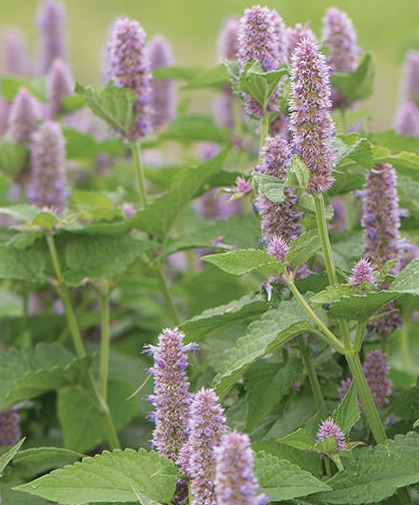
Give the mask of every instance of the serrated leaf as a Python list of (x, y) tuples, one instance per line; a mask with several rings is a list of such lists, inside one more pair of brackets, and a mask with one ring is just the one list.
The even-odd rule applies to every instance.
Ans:
[(402, 151), (394, 155), (389, 149), (379, 146), (373, 146), (374, 163), (391, 163), (398, 173), (408, 176), (417, 181), (419, 181), (419, 155), (415, 153)]
[(318, 234), (317, 230), (310, 230), (302, 234), (302, 235), (292, 242), (290, 251), (285, 257), (285, 261), (291, 263), (294, 268), (298, 268), (302, 264), (305, 262), (320, 250), (321, 246), (320, 238)]
[(269, 200), (274, 203), (282, 202), (285, 198), (283, 191), (285, 184), (285, 182), (278, 178), (261, 173), (256, 172), (253, 173), (253, 177), (256, 181), (258, 185), (259, 189), (265, 197)]
[(190, 90), (211, 88), (215, 88), (219, 87), (223, 85), (229, 84), (229, 75), (228, 71), (224, 65), (218, 65), (216, 67), (204, 72), (193, 79), (186, 85), (180, 89), (186, 90)]
[(332, 73), (331, 77), (333, 86), (345, 100), (347, 104), (351, 104), (356, 101), (365, 99), (369, 97), (373, 90), (374, 71), (373, 58), (371, 54), (367, 52), (357, 69), (353, 72), (346, 72)]
[(235, 275), (240, 276), (256, 270), (272, 273), (279, 273), (284, 270), (285, 266), (266, 252), (254, 249), (242, 249), (218, 254), (208, 255), (201, 258), (202, 261), (205, 261), (214, 265), (226, 272)]
[(7, 142), (3, 142), (0, 146), (0, 170), (6, 175), (10, 177), (16, 177), (22, 169), (28, 157), (28, 151), (24, 145)]
[(95, 115), (107, 122), (110, 126), (115, 128), (127, 136), (134, 121), (134, 116), (133, 107), (136, 97), (133, 91), (124, 87), (108, 86), (104, 88), (94, 85), (84, 87), (78, 82), (75, 87), (75, 92), (85, 98), (89, 107)]
[(196, 341), (205, 338), (214, 330), (232, 322), (260, 315), (267, 311), (269, 307), (264, 296), (260, 294), (249, 294), (238, 300), (235, 300), (227, 304), (211, 309), (205, 311), (182, 324), (179, 328), (185, 333), (187, 341)]
[[(63, 433), (65, 447), (78, 452), (87, 452), (93, 449), (106, 440), (106, 437), (101, 417), (92, 401), (88, 391), (81, 386), (71, 386), (58, 389), (57, 394), (57, 411)], [(133, 419), (138, 415), (137, 401), (133, 398), (129, 401), (125, 400), (134, 392), (134, 388), (126, 382), (117, 380), (110, 380), (108, 387), (108, 405), (117, 431), (121, 430)]]
[(220, 61), (226, 68), (228, 72), (231, 86), (233, 91), (236, 95), (240, 96), (240, 92), (239, 83), (241, 68), (241, 62), (237, 61), (232, 61), (225, 58), (222, 58)]
[(24, 250), (9, 246), (0, 245), (0, 279), (8, 279), (23, 280), (31, 282), (43, 282), (47, 279), (44, 272), (46, 267), (46, 260), (45, 256), (41, 250), (37, 248), (24, 249)]
[(305, 191), (308, 187), (309, 180), (310, 176), (310, 170), (304, 162), (296, 155), (294, 155), (291, 160), (289, 170), (287, 176), (286, 182), (286, 186), (294, 187), (296, 189)]
[(282, 302), (280, 310), (271, 310), (265, 313), (260, 320), (252, 323), (248, 326), (246, 335), (238, 339), (234, 347), (228, 351), (224, 358), (220, 361), (217, 367), (217, 374), (213, 382), (219, 396), (224, 397), (237, 381), (250, 367), (256, 361), (275, 349), (279, 347), (298, 334), (307, 331), (311, 327), (306, 314), (295, 301)]
[(352, 286), (339, 284), (340, 285), (335, 285), (329, 286), (324, 290), (316, 294), (310, 299), (310, 303), (314, 305), (330, 304), (339, 300), (344, 296), (348, 297), (354, 294), (359, 294), (359, 290), (356, 286)]
[(149, 499), (162, 503), (169, 504), (174, 494), (178, 473), (174, 465), (165, 458), (153, 451), (149, 452), (142, 448), (137, 452), (130, 448), (123, 451), (117, 449), (112, 452), (105, 451), (93, 458), (89, 457), (63, 469), (56, 470), (47, 475), (14, 489), (70, 505), (82, 505), (88, 503), (136, 502), (136, 497), (134, 488)]
[(0, 479), (3, 475), (3, 472), (6, 467), (13, 459), (25, 440), (25, 438), (22, 438), (21, 440), (6, 452), (0, 456)]
[(326, 482), (333, 490), (326, 494), (322, 493), (316, 494), (311, 497), (317, 501), (324, 501), (332, 505), (359, 505), (377, 503), (393, 495), (397, 489), (419, 482), (419, 460), (417, 456), (419, 448), (419, 435), (413, 432), (406, 435), (397, 435), (395, 440), (390, 440), (373, 448), (362, 447), (353, 452), (353, 456), (345, 465), (344, 469)]
[(337, 301), (331, 304), (328, 308), (328, 314), (335, 317), (339, 317), (361, 321), (366, 321), (378, 310), (399, 296), (398, 293), (387, 291), (381, 291), (377, 293), (372, 292), (365, 295), (357, 294), (349, 296), (343, 296)]
[(419, 296), (419, 259), (416, 258), (409, 263), (399, 274), (391, 285), (390, 284), (389, 290), (403, 294), (410, 294), (414, 295)]
[(277, 442), (293, 447), (293, 448), (305, 451), (309, 450), (315, 445), (316, 441), (314, 436), (310, 433), (304, 429), (300, 428), (299, 429), (277, 440)]
[(279, 404), (285, 395), (291, 390), (302, 371), (301, 361), (297, 359), (290, 359), (283, 363), (274, 363), (260, 362), (255, 364), (246, 374), (244, 378), (244, 384), (246, 391), (246, 414), (245, 427), (246, 431), (251, 430), (269, 414), (275, 406)]
[(334, 137), (332, 143), (333, 148), (337, 149), (336, 160), (336, 167), (340, 170), (348, 164), (353, 165), (353, 162), (366, 169), (372, 169), (374, 162), (371, 144), (368, 140), (364, 138), (358, 139), (355, 144), (347, 145), (340, 137)]
[(285, 501), (315, 493), (319, 491), (326, 492), (330, 490), (329, 486), (319, 480), (311, 474), (286, 460), (280, 460), (274, 456), (261, 452), (257, 452), (255, 460), (254, 471), (263, 492), (266, 493), (271, 501)]
[(359, 407), (358, 398), (354, 382), (352, 382), (348, 390), (343, 399), (338, 406), (334, 411), (332, 416), (333, 420), (337, 425), (341, 427), (345, 434), (348, 435), (353, 427), (360, 417), (360, 411)]

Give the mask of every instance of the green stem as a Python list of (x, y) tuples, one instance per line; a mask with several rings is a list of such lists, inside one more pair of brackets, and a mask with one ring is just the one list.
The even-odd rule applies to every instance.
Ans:
[(365, 332), (367, 324), (366, 322), (361, 322), (360, 320), (357, 325), (355, 337), (354, 342), (354, 350), (358, 353), (360, 352), (362, 345)]
[(101, 293), (102, 308), (101, 313), (101, 332), (100, 355), (100, 390), (102, 399), (107, 403), (108, 374), (109, 362), (109, 349), (110, 345), (109, 334), (110, 312), (109, 307), (109, 301), (110, 297), (109, 284), (109, 280), (104, 280), (103, 283)]
[(269, 117), (265, 109), (262, 117), (260, 123), (260, 142), (259, 155), (259, 159), (258, 163), (261, 164), (262, 153), (262, 149), (269, 132)]
[(155, 272), (156, 277), (159, 284), (160, 290), (164, 299), (170, 314), (170, 316), (175, 324), (178, 325), (180, 321), (179, 317), (171, 296), (166, 282), (163, 275), (162, 270), (162, 266), (160, 262), (156, 267)]
[(405, 372), (409, 372), (409, 340), (408, 329), (405, 320), (404, 323), (402, 327), (401, 328), (401, 347), (402, 365), (403, 369)]
[(312, 364), (307, 346), (304, 337), (300, 335), (298, 338), (301, 356), (305, 366), (314, 398), (318, 415), (322, 419), (326, 419), (326, 411), (325, 404), (320, 385), (319, 381)]
[(132, 153), (135, 167), (135, 171), (138, 188), (140, 196), (140, 201), (142, 206), (145, 207), (147, 206), (147, 195), (145, 179), (144, 170), (141, 162), (140, 149), (140, 145), (138, 141), (132, 141), (131, 144)]
[(343, 107), (338, 110), (340, 110), (341, 126), (342, 133), (346, 133), (347, 129), (347, 119), (346, 108), (343, 108)]

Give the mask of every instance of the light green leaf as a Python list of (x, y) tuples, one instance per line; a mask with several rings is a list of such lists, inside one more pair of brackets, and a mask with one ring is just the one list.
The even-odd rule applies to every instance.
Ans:
[(358, 287), (342, 284), (335, 285), (329, 286), (324, 290), (316, 294), (310, 299), (310, 303), (314, 305), (330, 304), (339, 300), (344, 296), (348, 297), (354, 294), (359, 294)]
[(388, 290), (402, 294), (410, 294), (414, 295), (419, 296), (419, 259), (416, 258), (407, 265), (399, 274), (390, 286)]
[(389, 149), (379, 146), (373, 146), (374, 163), (391, 163), (398, 173), (410, 177), (415, 181), (419, 181), (419, 155), (412, 152), (406, 152), (404, 151), (394, 154)]
[(237, 381), (250, 367), (256, 361), (288, 341), (295, 336), (311, 328), (308, 317), (296, 301), (286, 301), (281, 303), (280, 310), (271, 310), (265, 313), (260, 320), (251, 323), (248, 327), (246, 335), (238, 339), (234, 347), (228, 351), (224, 358), (218, 364), (213, 384), (219, 396), (224, 397)]
[(0, 245), (0, 279), (8, 279), (23, 280), (31, 282), (44, 282), (46, 278), (44, 271), (46, 266), (46, 257), (40, 249), (36, 248), (24, 249), (24, 250), (9, 246)]
[(31, 495), (17, 491), (12, 489), (13, 484), (9, 484), (5, 485), (0, 485), (0, 492), (2, 501), (2, 505), (49, 505), (51, 504), (42, 498)]
[(216, 126), (211, 117), (195, 114), (177, 118), (170, 122), (168, 126), (160, 132), (158, 139), (164, 142), (168, 140), (182, 142), (188, 144), (195, 142), (213, 142), (223, 144), (230, 140), (232, 134), (230, 129)]
[(75, 130), (76, 129), (65, 128), (63, 131), (66, 142), (66, 154), (68, 159), (76, 159), (91, 158), (100, 153), (104, 153), (115, 156), (122, 156), (127, 149), (127, 146), (124, 146), (121, 139), (116, 138), (99, 141), (92, 135)]
[(291, 160), (289, 169), (285, 185), (288, 186), (293, 187), (299, 190), (305, 191), (308, 187), (309, 180), (310, 176), (310, 170), (306, 164), (296, 155), (294, 155)]
[(241, 95), (239, 86), (239, 82), (241, 69), (241, 64), (239, 61), (235, 61), (229, 60), (223, 57), (220, 61), (226, 68), (228, 72), (230, 80), (230, 83), (234, 93), (239, 96)]
[(19, 174), (23, 167), (28, 157), (28, 151), (24, 145), (7, 142), (3, 142), (0, 146), (0, 170), (6, 175), (10, 177), (15, 177)]
[(419, 419), (417, 419), (413, 425), (413, 427), (414, 429), (418, 427), (419, 425)]
[(70, 505), (82, 505), (90, 503), (136, 502), (136, 496), (134, 489), (150, 500), (162, 503), (169, 504), (174, 493), (178, 474), (174, 465), (165, 458), (153, 451), (149, 452), (142, 448), (137, 452), (130, 448), (123, 451), (117, 449), (112, 452), (105, 451), (93, 458), (89, 457), (71, 466), (56, 470), (47, 475), (14, 489)]
[(157, 80), (165, 80), (174, 79), (187, 81), (191, 81), (207, 71), (201, 67), (177, 67), (173, 66), (171, 67), (160, 67), (153, 70), (153, 78)]
[(9, 101), (13, 100), (18, 93), (21, 87), (25, 88), (34, 96), (42, 101), (46, 102), (47, 88), (47, 80), (46, 76), (38, 77), (31, 80), (26, 80), (19, 77), (11, 76), (2, 77), (0, 86), (1, 90), (1, 93), (5, 99)]
[(337, 149), (336, 160), (336, 167), (340, 170), (348, 165), (351, 166), (355, 163), (356, 165), (367, 169), (371, 169), (374, 163), (371, 144), (368, 139), (362, 138), (358, 139), (356, 143), (348, 145), (339, 137), (334, 137), (332, 144), (333, 148)]
[(201, 260), (213, 264), (222, 270), (231, 274), (240, 276), (256, 270), (262, 271), (266, 273), (279, 274), (286, 267), (273, 257), (264, 251), (253, 249), (243, 249), (223, 253), (204, 256)]
[(285, 184), (285, 182), (280, 179), (276, 177), (271, 176), (261, 173), (255, 172), (252, 174), (258, 185), (259, 189), (265, 197), (273, 203), (277, 203), (282, 202), (285, 198), (283, 191)]
[(326, 482), (333, 490), (328, 493), (319, 493), (312, 496), (315, 501), (326, 502), (332, 505), (360, 505), (380, 502), (393, 495), (397, 489), (419, 482), (419, 460), (417, 456), (419, 448), (419, 435), (413, 432), (406, 435), (397, 435), (395, 440), (389, 440), (383, 445), (379, 445), (373, 448), (361, 447), (352, 453), (352, 457), (345, 463), (345, 470), (338, 473)]
[(70, 113), (80, 109), (87, 106), (87, 102), (85, 98), (79, 95), (67, 95), (61, 98), (61, 105), (65, 107), (66, 111), (70, 112)]
[(400, 201), (400, 207), (404, 209), (408, 209), (410, 215), (419, 221), (419, 183), (411, 178), (401, 175), (399, 175), (397, 179), (397, 191)]
[(357, 68), (354, 72), (340, 73), (332, 73), (331, 77), (333, 87), (338, 90), (340, 94), (345, 98), (347, 104), (353, 103), (356, 101), (365, 99), (369, 97), (373, 91), (374, 69), (373, 58), (371, 54), (367, 53)]
[(278, 439), (277, 442), (290, 446), (296, 449), (305, 451), (309, 450), (313, 447), (316, 442), (315, 438), (312, 434), (305, 430), (301, 428), (285, 436)]
[(13, 459), (25, 440), (25, 438), (22, 438), (21, 440), (10, 449), (6, 452), (0, 456), (0, 479), (3, 475), (3, 472), (6, 467)]
[(218, 65), (218, 66), (202, 73), (203, 74), (198, 75), (193, 79), (186, 85), (180, 89), (186, 90), (190, 90), (210, 88), (215, 88), (219, 87), (223, 85), (229, 84), (229, 73), (224, 65)]
[(8, 216), (16, 220), (26, 223), (32, 223), (34, 219), (41, 211), (40, 209), (34, 206), (29, 205), (25, 204), (21, 204), (8, 207), (0, 207), (0, 213)]
[(280, 460), (274, 456), (261, 452), (257, 452), (255, 460), (254, 471), (263, 492), (269, 496), (270, 501), (285, 501), (319, 492), (327, 493), (330, 489), (328, 485), (322, 482), (308, 472), (285, 460)]
[(319, 236), (317, 230), (310, 230), (302, 234), (302, 235), (292, 242), (290, 251), (285, 257), (286, 262), (291, 263), (294, 268), (297, 268), (318, 252), (321, 247), (320, 237)]
[(39, 226), (42, 229), (47, 231), (51, 231), (59, 222), (59, 221), (58, 217), (53, 214), (52, 212), (46, 211), (42, 211), (35, 216), (33, 221), (33, 225)]
[(388, 130), (383, 132), (371, 134), (370, 133), (369, 137), (372, 143), (376, 145), (382, 146), (389, 149), (391, 153), (396, 154), (402, 151), (409, 151), (419, 153), (419, 138), (415, 137), (407, 137), (401, 134), (396, 134), (394, 130)]
[(355, 384), (353, 381), (343, 399), (334, 411), (332, 416), (333, 420), (337, 425), (341, 427), (345, 434), (348, 435), (353, 427), (360, 417), (360, 412)]

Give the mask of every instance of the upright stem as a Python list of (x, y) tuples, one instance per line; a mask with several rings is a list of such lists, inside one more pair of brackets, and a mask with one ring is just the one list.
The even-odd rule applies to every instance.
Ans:
[(131, 141), (131, 146), (132, 152), (135, 168), (136, 178), (140, 196), (140, 201), (143, 207), (147, 206), (147, 195), (145, 179), (144, 170), (141, 162), (140, 149), (140, 145), (138, 141)]
[(358, 353), (360, 352), (362, 345), (365, 332), (367, 324), (366, 322), (361, 322), (360, 320), (357, 325), (355, 338), (354, 343), (354, 350)]
[(110, 345), (109, 336), (109, 324), (110, 320), (109, 301), (110, 296), (109, 287), (109, 281), (104, 279), (101, 292), (102, 309), (101, 312), (101, 333), (100, 356), (100, 389), (102, 398), (106, 403), (107, 399), (108, 378), (109, 358), (109, 349)]
[(307, 346), (304, 337), (300, 335), (298, 338), (301, 356), (305, 366), (314, 398), (318, 415), (322, 419), (326, 419), (326, 411), (325, 404), (321, 389), (318, 378), (312, 365)]
[(346, 108), (342, 107), (340, 110), (341, 125), (342, 133), (346, 133), (347, 129), (347, 119)]
[(401, 349), (402, 365), (403, 369), (405, 372), (409, 372), (409, 341), (408, 328), (405, 320), (404, 323), (400, 330), (401, 332)]
[(260, 164), (261, 163), (262, 153), (262, 149), (269, 132), (269, 117), (265, 109), (264, 112), (260, 122), (260, 142), (259, 155), (259, 159), (258, 163)]
[(162, 266), (160, 262), (155, 269), (155, 274), (163, 297), (170, 314), (171, 319), (173, 320), (174, 324), (178, 325), (180, 321), (179, 317), (171, 296), (166, 282), (163, 275), (162, 270)]

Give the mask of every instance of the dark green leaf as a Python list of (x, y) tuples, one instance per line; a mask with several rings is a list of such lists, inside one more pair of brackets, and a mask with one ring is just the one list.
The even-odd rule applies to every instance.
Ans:
[(43, 282), (47, 279), (44, 272), (46, 267), (45, 256), (41, 250), (33, 247), (29, 249), (18, 249), (14, 247), (0, 245), (0, 279), (10, 279), (23, 280), (31, 282)]
[(16, 474), (27, 479), (32, 478), (46, 472), (59, 467), (73, 463), (84, 456), (80, 453), (61, 448), (51, 447), (36, 447), (19, 452), (13, 460), (12, 475)]
[(317, 230), (309, 230), (292, 242), (290, 251), (285, 257), (286, 262), (288, 262), (292, 264), (294, 268), (297, 268), (318, 252), (321, 247), (320, 237), (319, 236)]
[(315, 444), (316, 440), (314, 436), (306, 430), (299, 428), (299, 429), (277, 440), (279, 443), (291, 446), (293, 448), (305, 451), (310, 450)]
[(360, 411), (358, 402), (358, 398), (354, 382), (352, 382), (349, 388), (342, 401), (334, 411), (332, 416), (335, 423), (340, 426), (346, 435), (350, 435), (349, 434), (352, 428), (359, 419), (360, 417)]
[(9, 450), (0, 456), (0, 479), (3, 475), (4, 469), (5, 469), (7, 465), (11, 462), (22, 445), (25, 439), (26, 438), (23, 438)]

